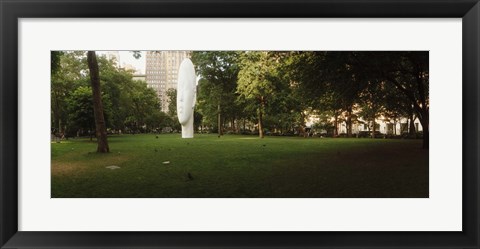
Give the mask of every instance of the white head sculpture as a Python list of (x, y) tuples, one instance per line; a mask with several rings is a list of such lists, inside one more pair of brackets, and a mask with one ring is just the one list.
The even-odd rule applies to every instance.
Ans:
[(196, 100), (196, 77), (194, 68), (193, 64), (189, 58), (183, 60), (179, 68), (178, 73), (177, 98), (177, 115), (180, 123), (182, 127), (182, 138), (193, 138), (193, 132), (194, 108)]

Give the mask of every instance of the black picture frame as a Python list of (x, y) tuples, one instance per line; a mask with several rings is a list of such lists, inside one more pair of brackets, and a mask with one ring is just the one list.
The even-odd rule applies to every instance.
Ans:
[[(141, 1), (129, 0), (110, 1), (70, 0), (59, 1), (55, 0), (0, 0), (1, 35), (0, 130), (1, 147), (0, 154), (0, 248), (268, 248), (346, 248), (479, 248), (479, 166), (478, 162), (479, 100), (479, 28), (480, 6), (477, 0), (412, 0), (408, 1), (390, 0), (246, 0), (145, 0)], [(463, 173), (463, 232), (457, 232), (24, 232), (18, 231), (18, 169), (18, 91), (17, 87), (18, 73), (18, 18), (66, 18), (91, 18), (210, 17), (300, 17), (323, 18), (329, 17), (346, 18), (356, 17), (383, 18), (387, 17), (406, 18), (462, 18), (463, 94), (462, 105)]]

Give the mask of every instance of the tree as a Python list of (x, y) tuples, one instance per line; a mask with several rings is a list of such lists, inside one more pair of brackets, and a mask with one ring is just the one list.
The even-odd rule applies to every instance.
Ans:
[(146, 125), (151, 128), (152, 131), (161, 131), (161, 128), (171, 126), (172, 120), (166, 113), (162, 112), (158, 109), (150, 113), (146, 116), (145, 121)]
[(196, 108), (195, 109), (199, 111), (203, 116), (202, 122), (204, 126), (210, 127), (219, 132), (219, 136), (221, 131), (218, 130), (219, 120), (218, 105), (219, 101), (218, 98), (219, 94), (215, 91), (217, 90), (216, 86), (205, 78), (201, 78), (198, 83), (197, 100)]
[(94, 130), (95, 126), (95, 122), (93, 110), (92, 93), (91, 87), (79, 86), (71, 95), (67, 101), (67, 108), (69, 114), (68, 119), (68, 124), (70, 128), (76, 130), (77, 134), (83, 131), (90, 131), (89, 134)]
[[(391, 82), (412, 101), (413, 108), (422, 125), (423, 131), (423, 149), (429, 149), (429, 59), (428, 61), (429, 56), (428, 51), (418, 51), (416, 52), (407, 52), (403, 53), (403, 63), (398, 63), (397, 66), (398, 73), (396, 73), (396, 77), (388, 77)], [(410, 123), (413, 124), (413, 119), (412, 114)]]
[[(413, 115), (414, 111), (411, 104), (410, 100), (392, 84), (386, 83), (388, 84), (384, 84), (385, 90), (383, 93), (385, 94), (384, 107), (385, 108), (384, 113), (385, 117), (392, 121), (395, 128), (398, 120), (403, 117), (410, 117)], [(396, 133), (396, 129), (394, 129), (394, 135), (402, 135)]]
[(64, 51), (66, 52), (51, 51), (51, 107), (52, 127), (55, 132), (63, 134), (65, 133), (68, 116), (67, 108), (67, 104), (66, 102), (70, 95), (78, 86), (86, 83), (83, 73), (87, 66), (81, 61), (85, 53), (80, 51), (70, 52)]
[(132, 101), (131, 114), (134, 118), (138, 129), (140, 125), (141, 126), (145, 125), (145, 120), (147, 116), (151, 113), (156, 111), (160, 109), (160, 105), (158, 99), (154, 90), (148, 87), (144, 81), (133, 81), (133, 91), (129, 94)]
[(412, 107), (422, 126), (423, 130), (423, 149), (429, 149), (429, 51), (402, 51), (400, 52), (369, 52), (363, 54), (363, 58), (359, 64), (367, 72), (376, 75), (391, 84), (409, 100)]
[(245, 99), (247, 104), (255, 106), (257, 111), (259, 136), (260, 138), (264, 138), (263, 122), (265, 111), (267, 104), (278, 90), (280, 81), (278, 77), (278, 69), (279, 65), (277, 58), (268, 53), (274, 53), (276, 52), (256, 51), (248, 51), (241, 56), (240, 70), (238, 76), (238, 82), (237, 91), (240, 95), (240, 98)]
[(265, 111), (268, 115), (267, 119), (272, 123), (268, 126), (268, 122), (265, 127), (268, 127), (275, 132), (285, 133), (286, 132), (293, 132), (297, 129), (303, 130), (299, 135), (305, 135), (304, 131), (305, 123), (308, 115), (312, 111), (311, 104), (308, 99), (304, 97), (305, 95), (299, 83), (295, 79), (295, 74), (291, 70), (292, 59), (294, 52), (275, 51), (267, 54), (274, 63), (274, 73), (271, 78), (276, 91), (270, 96), (266, 106)]
[(353, 65), (354, 61), (354, 52), (342, 52), (334, 51), (322, 52), (318, 51), (312, 52), (296, 52), (292, 54), (292, 60), (291, 67), (293, 79), (298, 82), (304, 97), (313, 110), (319, 110), (330, 113), (334, 119), (334, 136), (338, 135), (338, 125), (341, 115), (344, 114), (347, 127), (347, 136), (352, 136), (353, 112), (354, 105), (358, 102), (359, 94), (363, 87), (363, 82), (360, 78)]
[[(59, 54), (52, 55), (52, 66), (57, 69), (52, 71), (51, 93), (52, 103), (51, 107), (52, 117), (52, 127), (55, 127), (54, 131), (72, 135), (81, 130), (85, 131), (91, 128), (85, 126), (84, 120), (89, 119), (94, 120), (93, 104), (92, 97), (91, 83), (89, 76), (86, 53), (82, 51), (67, 52), (67, 51)], [(105, 56), (98, 56), (97, 59), (102, 96), (102, 102), (105, 125), (107, 129), (120, 130), (149, 126), (151, 126), (151, 119), (146, 120), (146, 116), (153, 115), (158, 109), (158, 100), (154, 91), (148, 88), (145, 82), (133, 80), (132, 74), (133, 72), (119, 68), (110, 60)], [(90, 89), (90, 97), (89, 106), (91, 110), (91, 117), (79, 117), (80, 113), (88, 114), (81, 108), (85, 107), (84, 102), (84, 94), (86, 88)]]
[[(406, 115), (398, 110), (403, 108), (412, 121), (414, 113), (423, 126), (423, 147), (428, 149), (429, 127), (429, 91), (428, 52), (424, 51), (394, 52), (366, 52), (346, 51), (344, 52), (294, 52), (296, 63), (292, 63), (297, 80), (304, 89), (306, 98), (310, 99), (314, 104), (317, 97), (322, 105), (318, 105), (314, 108), (327, 107), (332, 113), (337, 121), (338, 111), (346, 112), (347, 131), (351, 131), (353, 112), (352, 106), (364, 102), (366, 98), (365, 88), (375, 89), (385, 96), (392, 88), (381, 84), (391, 84), (409, 103), (405, 104), (404, 100), (396, 101), (389, 100), (380, 103), (371, 96), (370, 107), (375, 104), (375, 109), (383, 108), (385, 112), (397, 109), (394, 113)], [(363, 94), (362, 99), (358, 98)], [(397, 104), (397, 108), (392, 107)]]
[(166, 91), (166, 95), (169, 101), (168, 102), (168, 114), (171, 118), (176, 119), (177, 119), (177, 103), (176, 99), (177, 97), (177, 91), (175, 88), (171, 88)]
[(109, 147), (107, 139), (106, 123), (104, 117), (101, 91), (100, 82), (98, 62), (97, 61), (95, 51), (87, 51), (87, 61), (89, 69), (90, 79), (92, 88), (94, 113), (96, 130), (97, 144), (97, 152), (101, 153), (105, 153), (109, 152)]
[[(174, 129), (177, 130), (181, 130), (181, 125), (179, 122), (177, 114), (177, 100), (176, 102), (177, 94), (177, 90), (173, 88), (171, 88), (167, 90), (166, 94), (168, 98), (168, 113), (167, 113), (170, 118), (170, 121), (169, 126)], [(194, 123), (195, 121), (195, 114), (194, 116)]]
[(360, 52), (326, 52), (324, 65), (325, 71), (323, 76), (327, 83), (327, 88), (334, 93), (336, 100), (336, 105), (339, 110), (344, 113), (347, 130), (347, 137), (352, 137), (352, 128), (354, 120), (354, 115), (353, 111), (355, 104), (359, 102), (360, 93), (363, 91), (368, 84), (368, 78), (363, 77), (362, 71), (358, 71), (355, 65), (357, 53), (362, 53)]
[[(97, 59), (100, 71), (99, 70), (100, 82), (102, 88), (103, 96), (102, 100), (104, 107), (104, 114), (107, 127), (117, 130), (121, 130), (125, 129), (125, 119), (132, 113), (131, 108), (132, 104), (131, 93), (136, 90), (136, 84), (132, 78), (132, 72), (119, 68), (114, 64), (112, 60), (108, 60), (106, 56), (98, 56)], [(105, 103), (105, 96), (108, 96), (108, 100), (112, 103)], [(107, 104), (108, 104), (116, 109), (109, 109)]]
[(372, 123), (372, 130), (371, 137), (375, 139), (376, 127), (376, 120), (380, 115), (384, 113), (385, 109), (385, 93), (384, 88), (385, 82), (380, 82), (370, 81), (367, 86), (360, 94), (360, 109), (361, 109), (360, 113), (367, 121)]
[(218, 120), (214, 126), (217, 126), (219, 135), (223, 135), (223, 127), (226, 120), (231, 120), (232, 129), (234, 129), (235, 121), (241, 113), (241, 110), (235, 101), (238, 95), (236, 91), (238, 71), (239, 73), (238, 58), (241, 52), (229, 51), (196, 51), (192, 53), (192, 60), (201, 79), (199, 82), (199, 88), (197, 97), (198, 109), (208, 122), (214, 119)]
[(51, 51), (51, 73), (52, 75), (57, 74), (60, 68), (60, 66), (61, 56), (65, 53), (61, 51)]

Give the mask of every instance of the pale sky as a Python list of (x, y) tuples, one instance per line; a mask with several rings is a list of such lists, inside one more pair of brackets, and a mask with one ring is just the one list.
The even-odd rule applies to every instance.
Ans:
[[(137, 59), (136, 60), (133, 56), (133, 52), (129, 51), (119, 51), (120, 59), (120, 66), (122, 66), (125, 64), (129, 64), (136, 68), (136, 69), (140, 71), (140, 73), (145, 74), (146, 58), (146, 53), (145, 51), (141, 51), (141, 58)], [(102, 55), (106, 55), (108, 51), (96, 51), (97, 54)]]

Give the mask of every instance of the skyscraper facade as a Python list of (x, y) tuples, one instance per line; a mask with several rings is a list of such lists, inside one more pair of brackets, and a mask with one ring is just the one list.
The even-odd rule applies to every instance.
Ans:
[(118, 67), (119, 69), (120, 65), (120, 56), (119, 51), (108, 51), (106, 55), (108, 60), (113, 60), (117, 68)]
[(169, 101), (167, 94), (168, 89), (176, 89), (177, 85), (178, 69), (183, 59), (188, 58), (190, 54), (189, 51), (147, 51), (146, 56), (146, 68), (145, 77), (148, 87), (152, 88), (156, 91), (160, 101), (162, 111), (167, 112)]

